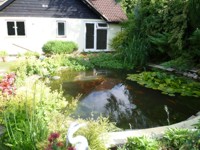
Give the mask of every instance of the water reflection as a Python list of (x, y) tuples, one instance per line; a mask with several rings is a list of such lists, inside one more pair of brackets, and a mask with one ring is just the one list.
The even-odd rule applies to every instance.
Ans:
[(129, 91), (126, 86), (121, 83), (119, 83), (109, 90), (95, 91), (92, 92), (84, 98), (82, 100), (77, 110), (76, 114), (82, 118), (87, 118), (92, 113), (94, 118), (96, 118), (100, 115), (107, 116), (111, 119), (109, 120), (116, 122), (119, 127), (126, 128), (146, 128), (152, 126), (152, 125), (157, 126), (157, 125), (152, 122), (138, 109), (136, 105), (131, 102), (132, 100), (132, 96), (131, 96)]
[(78, 106), (77, 110), (74, 115), (75, 117), (79, 116), (82, 118), (86, 118), (91, 117), (96, 118), (101, 115), (109, 117), (111, 121), (117, 122), (117, 126), (126, 129), (133, 128), (133, 129), (154, 127), (157, 126), (166, 125), (176, 123), (186, 119), (193, 115), (199, 111), (200, 103), (199, 98), (185, 97), (179, 96), (171, 97), (164, 95), (159, 91), (152, 90), (139, 85), (137, 83), (125, 80), (126, 72), (124, 77), (122, 72), (102, 71), (97, 70), (89, 72), (70, 72), (68, 71), (60, 73), (61, 79), (52, 82), (52, 89), (59, 89), (61, 84), (63, 89), (66, 96), (76, 96), (81, 93), (83, 95)]

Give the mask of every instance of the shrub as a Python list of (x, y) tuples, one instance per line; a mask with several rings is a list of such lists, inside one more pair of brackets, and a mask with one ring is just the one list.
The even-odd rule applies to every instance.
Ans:
[(129, 69), (133, 68), (133, 65), (131, 65), (127, 62), (124, 62), (122, 58), (118, 55), (116, 54), (117, 55), (113, 54), (115, 55), (108, 53), (101, 53), (97, 55), (93, 55), (89, 57), (90, 62), (96, 67), (102, 68), (113, 69)]
[(35, 57), (39, 57), (41, 55), (37, 52), (27, 51), (29, 52), (24, 53), (24, 57), (25, 56), (28, 58), (34, 56)]
[(73, 52), (73, 51), (78, 49), (78, 48), (77, 44), (71, 41), (49, 41), (43, 45), (42, 49), (45, 54), (68, 54)]
[(126, 32), (123, 31), (118, 33), (117, 34), (113, 39), (112, 38), (111, 45), (110, 44), (111, 48), (117, 51), (122, 51), (124, 48), (124, 41), (126, 41), (126, 35), (127, 37)]

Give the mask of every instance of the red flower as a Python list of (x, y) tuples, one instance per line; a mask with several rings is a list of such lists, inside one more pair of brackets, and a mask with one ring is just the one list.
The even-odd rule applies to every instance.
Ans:
[(68, 150), (77, 150), (73, 147), (68, 147)]
[(49, 138), (48, 136), (48, 141), (51, 143), (53, 140), (54, 139), (50, 136)]
[(61, 142), (58, 142), (56, 145), (59, 147), (63, 147), (65, 145)]
[(51, 133), (50, 137), (53, 139), (59, 138), (60, 134), (58, 133)]

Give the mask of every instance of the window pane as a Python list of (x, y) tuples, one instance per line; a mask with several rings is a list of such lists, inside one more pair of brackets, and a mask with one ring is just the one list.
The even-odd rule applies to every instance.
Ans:
[(98, 26), (101, 27), (107, 27), (109, 26), (105, 23), (98, 23)]
[(17, 35), (25, 35), (25, 27), (24, 22), (17, 22)]
[(14, 22), (7, 22), (7, 27), (8, 35), (15, 35), (15, 33)]
[(65, 35), (65, 23), (63, 23), (59, 22), (58, 25), (58, 35)]
[(97, 49), (106, 49), (107, 47), (107, 30), (105, 29), (98, 29), (97, 32)]
[(93, 49), (94, 47), (94, 24), (91, 24), (87, 23), (86, 26), (86, 49)]

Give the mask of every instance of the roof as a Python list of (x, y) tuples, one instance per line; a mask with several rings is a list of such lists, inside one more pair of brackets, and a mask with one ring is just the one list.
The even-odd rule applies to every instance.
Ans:
[(110, 22), (120, 22), (127, 19), (126, 15), (125, 14), (122, 10), (120, 5), (113, 0), (0, 0), (0, 18), (1, 16), (16, 17), (46, 17), (67, 18), (75, 18), (94, 19), (98, 19), (103, 18), (105, 21)]
[(0, 11), (14, 1), (15, 0), (0, 0)]
[(92, 9), (97, 11), (106, 21), (111, 22), (121, 22), (128, 19), (127, 18), (127, 17), (123, 11), (119, 3), (118, 3), (114, 0), (84, 0)]
[(8, 1), (12, 1), (9, 6), (4, 7), (0, 12), (0, 16), (15, 17), (44, 17), (63, 18), (74, 18), (93, 19), (98, 19), (101, 17), (95, 13), (86, 5), (81, 1), (83, 0), (6, 0)]

